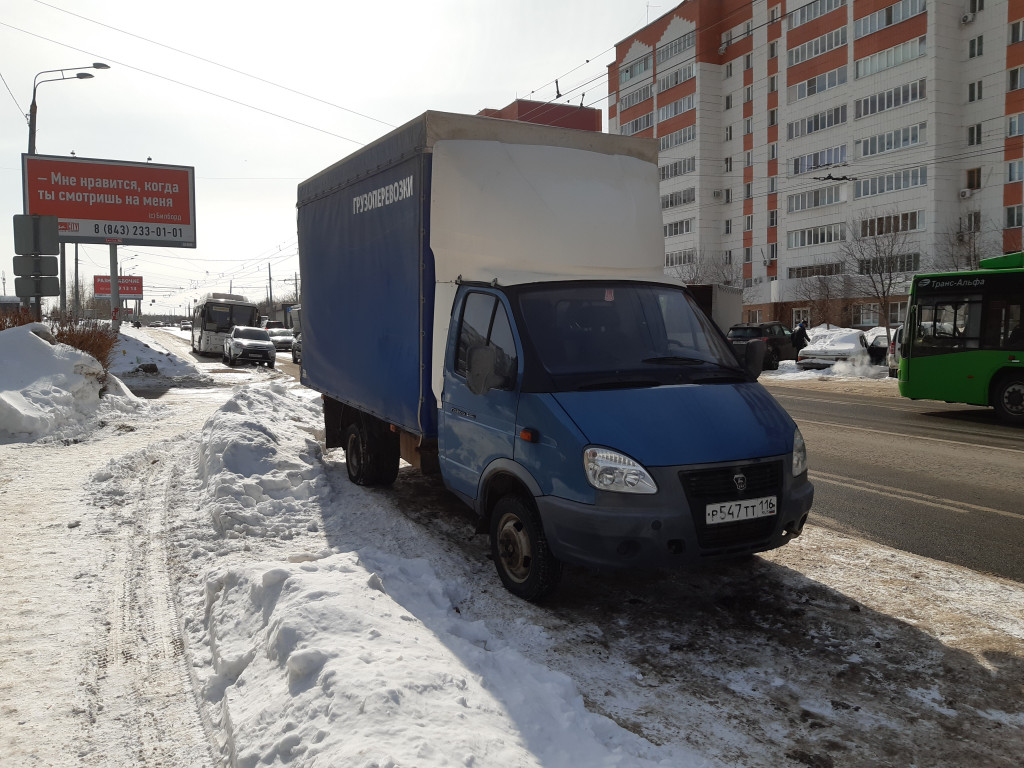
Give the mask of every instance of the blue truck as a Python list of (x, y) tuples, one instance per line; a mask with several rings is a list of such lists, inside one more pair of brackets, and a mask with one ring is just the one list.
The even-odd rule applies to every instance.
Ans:
[(303, 384), (322, 393), (326, 446), (344, 448), (348, 475), (358, 485), (394, 484), (402, 459), (424, 472), (439, 472), (446, 487), (476, 511), (504, 587), (526, 600), (539, 600), (556, 589), (565, 563), (602, 567), (690, 568), (715, 560), (738, 559), (783, 545), (802, 532), (813, 498), (803, 438), (790, 416), (757, 381), (764, 349), (753, 345), (742, 362), (682, 283), (665, 274), (656, 141), (442, 112), (427, 112), (298, 185), (297, 218), (303, 305)]

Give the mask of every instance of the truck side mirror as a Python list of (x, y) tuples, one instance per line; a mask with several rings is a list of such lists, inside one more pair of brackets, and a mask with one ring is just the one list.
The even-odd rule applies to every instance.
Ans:
[(747, 342), (745, 346), (745, 357), (744, 362), (745, 368), (748, 373), (754, 379), (758, 378), (763, 369), (763, 362), (766, 351), (766, 345), (764, 341), (760, 339), (754, 339)]
[(468, 352), (467, 385), (472, 394), (481, 395), (492, 389), (504, 383), (505, 379), (496, 372), (496, 348), (488, 345), (481, 345), (470, 348)]

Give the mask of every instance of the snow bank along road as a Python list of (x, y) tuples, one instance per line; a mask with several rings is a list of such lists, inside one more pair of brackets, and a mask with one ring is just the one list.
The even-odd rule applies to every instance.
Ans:
[[(80, 436), (39, 443), (0, 445), (0, 574), (5, 610), (0, 623), (0, 765), (164, 766), (239, 765), (578, 765), (581, 755), (607, 766), (1019, 766), (1024, 749), (1024, 587), (812, 527), (789, 547), (743, 563), (691, 574), (599, 573), (569, 568), (563, 590), (545, 607), (521, 603), (503, 591), (463, 508), (433, 482), (405, 469), (393, 490), (371, 492), (348, 484), (340, 451), (320, 457), (312, 408), (297, 406), (281, 375), (259, 372), (243, 387), (177, 389), (137, 413), (113, 413)], [(424, 627), (464, 665), (460, 674), (495, 698), (509, 723), (500, 731), (471, 706), (455, 725), (402, 705), (424, 693), (391, 680), (392, 697), (374, 707), (336, 695), (340, 680), (360, 674), (367, 661), (338, 654), (351, 630), (323, 615), (316, 630), (287, 614), (285, 600), (240, 608), (229, 584), (309, 583), (307, 601), (325, 600), (328, 583), (355, 585), (342, 574), (368, 562), (380, 578), (367, 588), (396, 598), (410, 628)], [(268, 625), (303, 627), (326, 658), (311, 660), (300, 642), (272, 657)], [(432, 734), (433, 750), (403, 753), (409, 734)], [(541, 722), (570, 712), (572, 730)], [(230, 442), (215, 425), (234, 418)], [(336, 605), (365, 603), (354, 591)], [(498, 754), (515, 754), (515, 763), (497, 763)], [(375, 710), (382, 719), (361, 727)], [(214, 474), (222, 463), (234, 473)]]

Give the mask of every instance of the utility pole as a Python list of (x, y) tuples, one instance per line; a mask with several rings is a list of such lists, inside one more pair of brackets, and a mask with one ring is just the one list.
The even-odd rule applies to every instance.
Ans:
[(268, 262), (268, 295), (270, 307), (270, 316), (273, 317), (273, 304), (272, 285), (271, 266)]

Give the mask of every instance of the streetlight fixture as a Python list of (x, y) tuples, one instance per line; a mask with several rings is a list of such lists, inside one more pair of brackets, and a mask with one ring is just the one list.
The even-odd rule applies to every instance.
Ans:
[[(29, 117), (29, 135), (28, 154), (34, 155), (36, 147), (36, 120), (37, 112), (36, 91), (39, 84), (46, 82), (75, 79), (89, 79), (95, 77), (91, 73), (79, 71), (89, 69), (105, 70), (110, 68), (108, 64), (97, 62), (89, 66), (75, 68), (48, 70), (37, 73), (33, 81), (33, 89)], [(59, 73), (58, 77), (39, 79), (41, 75)], [(73, 76), (65, 73), (76, 72)]]

